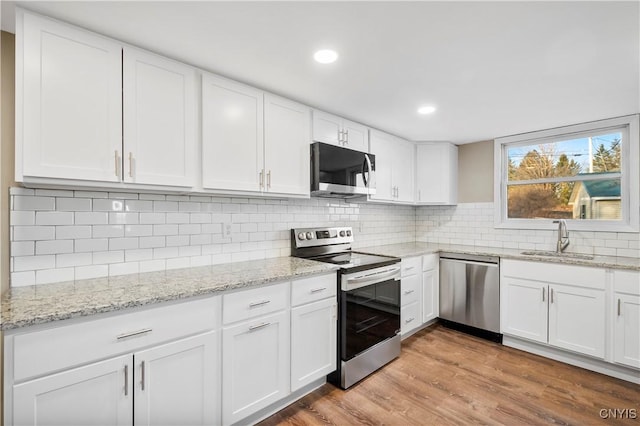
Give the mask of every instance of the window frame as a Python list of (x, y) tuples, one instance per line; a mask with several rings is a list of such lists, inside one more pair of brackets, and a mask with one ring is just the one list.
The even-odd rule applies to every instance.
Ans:
[(585, 231), (628, 232), (640, 232), (640, 143), (639, 114), (625, 116), (532, 132), (494, 139), (494, 207), (495, 211), (494, 224), (495, 228), (516, 229), (556, 229), (557, 225), (553, 224), (553, 219), (517, 219), (507, 218), (508, 147), (534, 145), (582, 137), (609, 130), (623, 132), (623, 142), (621, 148), (621, 171), (615, 175), (553, 178), (530, 181), (518, 181), (520, 185), (524, 182), (535, 183), (571, 181), (585, 181), (610, 179), (619, 177), (621, 186), (621, 220), (573, 219), (566, 220), (570, 230)]

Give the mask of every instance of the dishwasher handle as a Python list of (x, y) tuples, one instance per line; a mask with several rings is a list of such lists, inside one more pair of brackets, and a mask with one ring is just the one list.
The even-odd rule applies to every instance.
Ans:
[(452, 262), (457, 263), (468, 265), (476, 265), (489, 267), (493, 267), (497, 268), (499, 263), (489, 262), (473, 261), (456, 259), (442, 258), (441, 257), (440, 261)]

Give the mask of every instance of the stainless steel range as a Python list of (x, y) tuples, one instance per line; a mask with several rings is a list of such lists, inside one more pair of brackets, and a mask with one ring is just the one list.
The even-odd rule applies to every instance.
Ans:
[(345, 389), (349, 387), (400, 355), (400, 259), (391, 257), (374, 255), (352, 251), (353, 233), (351, 227), (337, 227), (333, 228), (308, 228), (291, 230), (292, 256), (340, 265), (337, 277), (339, 314), (338, 319), (338, 351), (337, 370), (328, 376), (329, 381)]

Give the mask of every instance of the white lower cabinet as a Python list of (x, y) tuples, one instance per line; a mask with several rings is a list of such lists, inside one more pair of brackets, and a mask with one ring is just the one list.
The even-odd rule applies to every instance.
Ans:
[(335, 295), (334, 297), (292, 308), (291, 313), (291, 391), (295, 391), (308, 384), (336, 370), (337, 355), (337, 305)]
[(541, 269), (539, 263), (518, 261), (503, 260), (501, 266), (501, 329), (503, 334), (515, 336), (603, 359), (605, 355), (605, 269), (553, 264), (547, 264)]
[(130, 425), (132, 421), (133, 399), (133, 391), (132, 356), (122, 356), (67, 370), (13, 386), (13, 418), (5, 424), (28, 425)]
[(422, 325), (422, 306), (421, 301), (422, 297), (421, 293), (422, 289), (421, 282), (422, 258), (418, 256), (416, 257), (410, 257), (402, 259), (401, 264), (401, 308), (400, 312), (401, 322), (401, 335), (404, 336)]
[(223, 329), (222, 374), (222, 384), (223, 424), (232, 424), (285, 397), (289, 392), (289, 318), (285, 310), (231, 326)]
[(217, 388), (219, 381), (217, 333), (213, 331), (149, 349), (134, 354), (134, 381), (133, 385), (134, 405), (134, 425), (158, 425), (162, 424), (173, 425), (181, 424), (190, 425), (210, 425), (219, 423), (219, 392)]
[(613, 336), (614, 362), (628, 366), (640, 369), (640, 272), (630, 271), (614, 271), (614, 316)]
[(422, 322), (425, 323), (438, 317), (439, 313), (439, 254), (429, 254), (422, 257), (423, 270), (422, 275)]

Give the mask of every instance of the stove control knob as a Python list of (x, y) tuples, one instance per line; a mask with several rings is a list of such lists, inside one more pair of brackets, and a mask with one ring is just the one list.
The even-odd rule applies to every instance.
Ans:
[(351, 230), (347, 230), (346, 233), (347, 236), (351, 236), (352, 234)]
[(345, 237), (346, 233), (343, 229), (342, 231), (339, 232), (339, 236), (341, 237)]
[(304, 232), (300, 232), (298, 235), (298, 239), (301, 240), (305, 240), (306, 238), (306, 236)]
[(313, 233), (311, 232), (307, 232), (306, 234), (306, 238), (310, 240), (313, 239)]

